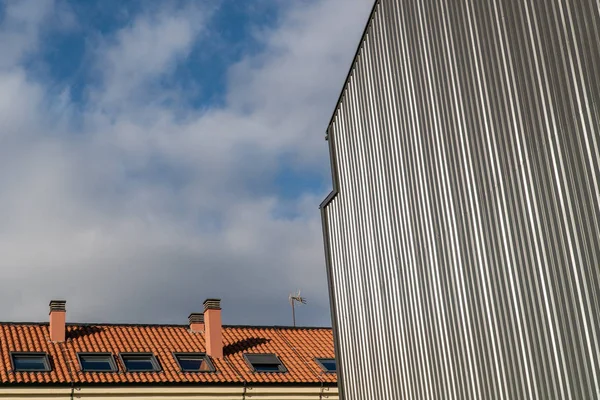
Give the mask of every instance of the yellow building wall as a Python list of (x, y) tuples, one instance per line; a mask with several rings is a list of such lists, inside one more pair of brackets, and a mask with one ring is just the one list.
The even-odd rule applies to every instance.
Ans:
[(337, 387), (295, 387), (291, 386), (279, 387), (248, 386), (244, 387), (215, 387), (195, 386), (174, 388), (157, 386), (155, 387), (101, 387), (65, 388), (37, 388), (33, 387), (27, 388), (0, 388), (0, 399), (7, 400), (46, 400), (50, 399), (57, 400), (85, 399), (104, 400), (138, 399), (167, 400), (293, 400), (339, 400)]

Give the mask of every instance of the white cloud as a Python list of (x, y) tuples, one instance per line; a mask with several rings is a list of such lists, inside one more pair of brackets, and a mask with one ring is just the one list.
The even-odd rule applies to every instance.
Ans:
[(32, 51), (36, 48), (41, 24), (49, 15), (53, 5), (53, 0), (25, 0), (21, 1), (4, 1), (4, 16), (1, 22), (0, 31), (0, 43), (2, 43), (2, 57), (0, 57), (0, 68), (5, 68), (13, 65), (21, 60), (27, 53)]
[(0, 0), (0, 5), (3, 9), (3, 15), (0, 19), (0, 42), (2, 46), (2, 55), (0, 59), (0, 70), (12, 67), (23, 61), (32, 53), (37, 50), (41, 36), (49, 26), (47, 22), (52, 21), (52, 29), (65, 30), (73, 28), (76, 22), (72, 13), (67, 4), (58, 0)]
[(97, 72), (101, 76), (102, 86), (97, 99), (99, 107), (115, 107), (124, 102), (135, 102), (138, 98), (148, 102), (148, 95), (160, 95), (165, 93), (149, 92), (154, 80), (172, 72), (176, 65), (188, 56), (194, 44), (205, 27), (206, 22), (214, 10), (207, 7), (200, 8), (197, 3), (192, 2), (182, 9), (171, 9), (168, 2), (165, 8), (144, 13), (138, 16), (127, 26), (122, 29), (113, 37), (101, 43), (95, 53), (97, 61)]
[[(276, 27), (256, 32), (263, 51), (248, 55), (230, 69), (226, 105), (198, 110), (183, 106), (164, 106), (157, 98), (180, 94), (154, 84), (158, 78), (170, 74), (203, 39), (203, 32), (214, 10), (199, 8), (165, 8), (145, 12), (111, 37), (102, 38), (94, 52), (98, 82), (90, 91), (90, 100), (81, 112), (62, 97), (50, 102), (43, 82), (31, 82), (21, 66), (15, 65), (0, 74), (0, 137), (2, 141), (0, 165), (0, 235), (1, 269), (0, 297), (14, 307), (0, 311), (0, 319), (46, 319), (46, 302), (53, 297), (67, 298), (70, 320), (184, 322), (188, 312), (198, 310), (204, 297), (223, 297), (225, 323), (288, 324), (287, 293), (301, 287), (311, 303), (298, 313), (299, 322), (318, 324), (329, 323), (320, 219), (317, 206), (326, 193), (306, 193), (291, 201), (267, 189), (283, 158), (301, 170), (321, 170), (324, 177), (330, 176), (324, 131), (371, 5), (369, 0), (317, 0), (287, 4)], [(34, 33), (42, 29), (43, 19), (32, 17)], [(64, 117), (75, 113), (77, 124)], [(20, 44), (25, 50), (36, 46)]]

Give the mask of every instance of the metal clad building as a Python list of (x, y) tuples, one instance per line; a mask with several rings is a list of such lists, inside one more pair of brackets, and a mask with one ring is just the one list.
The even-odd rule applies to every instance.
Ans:
[(342, 394), (346, 400), (414, 399), (600, 399), (600, 1), (591, 0), (379, 0), (375, 6), (327, 133), (333, 170), (334, 192), (321, 204)]

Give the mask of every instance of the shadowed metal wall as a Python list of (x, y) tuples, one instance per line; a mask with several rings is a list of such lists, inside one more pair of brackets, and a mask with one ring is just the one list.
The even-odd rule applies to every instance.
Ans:
[(524, 399), (600, 399), (600, 0), (382, 0), (377, 2), (328, 130), (335, 189), (321, 205), (342, 390), (346, 400), (403, 399)]

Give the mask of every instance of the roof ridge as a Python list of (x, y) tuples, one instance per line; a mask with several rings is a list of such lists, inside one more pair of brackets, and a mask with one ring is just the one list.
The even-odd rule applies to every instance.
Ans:
[[(179, 324), (143, 323), (114, 323), (92, 322), (67, 322), (66, 326), (115, 326), (138, 327), (166, 327), (187, 328), (189, 324)], [(333, 327), (323, 326), (300, 326), (278, 325), (257, 325), (235, 324), (222, 324), (223, 328), (237, 328), (260, 329), (278, 329), (301, 330), (314, 330), (318, 329), (327, 330), (331, 330)], [(0, 321), (0, 325), (27, 325), (42, 326), (49, 325), (49, 322), (31, 322), (9, 321)]]

